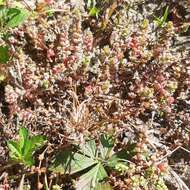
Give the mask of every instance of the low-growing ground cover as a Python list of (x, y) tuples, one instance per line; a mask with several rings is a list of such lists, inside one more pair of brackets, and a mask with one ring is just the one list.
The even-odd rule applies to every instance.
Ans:
[(1, 0), (0, 5), (0, 24), (1, 29), (0, 48), (0, 173), (0, 189), (36, 189), (55, 190), (59, 189), (94, 190), (172, 190), (179, 189), (188, 190), (190, 186), (190, 83), (189, 36), (190, 2), (186, 1), (114, 0), (76, 0), (6, 1)]

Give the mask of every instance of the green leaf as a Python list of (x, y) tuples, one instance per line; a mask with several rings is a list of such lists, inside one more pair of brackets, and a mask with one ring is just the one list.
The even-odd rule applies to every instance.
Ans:
[(33, 157), (32, 156), (28, 154), (28, 157), (24, 157), (23, 162), (25, 165), (29, 166), (33, 166), (35, 162)]
[(15, 27), (21, 24), (29, 17), (29, 13), (26, 9), (18, 8), (10, 8), (8, 11), (7, 15), (9, 19), (7, 23), (6, 22), (6, 26), (11, 27)]
[(73, 174), (79, 172), (92, 166), (97, 163), (97, 161), (90, 158), (82, 154), (70, 151), (71, 150), (65, 150), (65, 151), (57, 155), (55, 160), (50, 168), (53, 171), (57, 173), (66, 174), (66, 173)]
[(98, 183), (93, 190), (112, 190), (112, 188), (110, 184), (108, 183)]
[(112, 137), (112, 136), (104, 134), (105, 135), (101, 135), (100, 139), (101, 143), (103, 146), (103, 147), (112, 148), (114, 145), (114, 141)]
[(166, 21), (169, 13), (169, 7), (167, 6), (165, 10), (164, 14), (162, 18), (162, 23), (163, 25)]
[(17, 26), (21, 24), (29, 17), (30, 13), (26, 9), (22, 8), (7, 8), (3, 6), (0, 6), (0, 23), (1, 27), (12, 27), (12, 28)]
[(126, 161), (131, 159), (136, 153), (135, 148), (136, 148), (136, 144), (135, 143), (131, 143), (133, 144), (130, 144), (128, 148), (123, 149), (119, 151), (114, 154), (108, 159), (107, 166), (112, 167), (114, 168), (116, 164), (120, 163), (121, 162), (126, 162)]
[(23, 127), (19, 129), (19, 140), (18, 142), (14, 141), (8, 141), (7, 143), (10, 150), (10, 157), (18, 162), (24, 163), (26, 165), (31, 166), (34, 164), (34, 160), (33, 155), (37, 148), (39, 148), (45, 141), (44, 137), (39, 135), (31, 137), (29, 135), (29, 130)]
[(19, 144), (17, 142), (13, 141), (12, 142), (11, 140), (7, 142), (8, 147), (10, 152), (10, 157), (15, 160), (17, 160), (21, 159), (22, 156), (21, 155)]
[(113, 151), (114, 141), (112, 137), (108, 135), (104, 135), (106, 134), (100, 136), (102, 137), (100, 137), (101, 145), (100, 150), (101, 158), (105, 160), (109, 158), (114, 152)]
[(91, 16), (95, 16), (98, 17), (98, 15), (100, 11), (97, 7), (92, 7), (89, 12), (90, 17)]
[(29, 138), (25, 143), (24, 149), (22, 151), (24, 157), (27, 156), (28, 156), (28, 154), (34, 153), (32, 151), (34, 150), (32, 149), (33, 145), (32, 142)]
[(25, 144), (23, 152), (23, 158), (22, 160), (24, 164), (31, 166), (34, 164), (33, 154), (35, 150), (33, 149), (32, 148), (33, 145), (31, 140), (29, 139), (28, 139)]
[(112, 157), (108, 159), (107, 164), (108, 167), (113, 168), (115, 167), (117, 163), (120, 163), (118, 162), (122, 159), (118, 158), (119, 157), (115, 154), (113, 155), (112, 156)]
[(166, 23), (169, 12), (169, 7), (167, 6), (164, 12), (164, 15), (163, 16), (159, 18), (159, 17), (154, 16), (155, 20), (154, 20), (158, 26), (163, 27), (165, 24)]
[(86, 173), (80, 177), (78, 182), (76, 184), (76, 189), (79, 190), (93, 190), (91, 189), (96, 188), (96, 184), (97, 185), (102, 181), (108, 176), (107, 173), (104, 168), (102, 164), (100, 163), (97, 164), (91, 169)]
[(23, 152), (24, 147), (25, 149), (25, 144), (28, 138), (29, 132), (27, 131), (29, 130), (23, 127), (21, 129), (20, 127), (19, 134), (19, 142), (20, 148), (22, 151)]
[(155, 20), (153, 21), (157, 23), (157, 25), (161, 25), (162, 21), (161, 18), (154, 16), (154, 18)]
[(9, 50), (8, 46), (0, 46), (0, 64), (6, 64), (9, 60)]
[(87, 142), (82, 146), (81, 145), (81, 150), (83, 154), (88, 156), (92, 158), (96, 158), (97, 150), (95, 140), (91, 140)]

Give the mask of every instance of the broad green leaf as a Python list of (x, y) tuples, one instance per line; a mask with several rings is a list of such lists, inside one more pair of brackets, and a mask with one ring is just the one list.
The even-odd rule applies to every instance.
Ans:
[(110, 158), (114, 153), (113, 147), (107, 148), (108, 147), (103, 147), (102, 144), (99, 150), (101, 159), (106, 160)]
[(43, 136), (38, 135), (30, 138), (28, 129), (27, 129), (23, 127), (19, 129), (19, 140), (18, 142), (14, 141), (8, 141), (8, 143), (7, 143), (10, 150), (10, 157), (18, 162), (24, 163), (26, 165), (31, 166), (34, 164), (34, 160), (33, 155), (37, 148), (39, 148), (45, 141), (43, 137)]
[(100, 152), (102, 160), (103, 159), (107, 159), (114, 153), (113, 150), (114, 142), (112, 137), (108, 135), (101, 135), (100, 139), (101, 143)]
[(6, 26), (11, 27), (15, 27), (21, 24), (28, 18), (30, 14), (29, 13), (26, 9), (18, 8), (10, 8), (8, 11), (7, 16), (9, 17), (9, 21), (6, 24)]
[(71, 150), (65, 150), (64, 152), (57, 155), (55, 160), (51, 167), (51, 170), (57, 173), (59, 173), (63, 174), (67, 173), (71, 174), (79, 172), (92, 166), (97, 163), (97, 161), (90, 158), (82, 154), (70, 151)]
[(110, 184), (108, 183), (98, 183), (93, 190), (112, 190), (112, 188)]
[(76, 189), (79, 190), (91, 190), (97, 186), (95, 185), (99, 185), (97, 184), (102, 181), (108, 176), (107, 173), (104, 168), (102, 164), (100, 163), (97, 164), (91, 169), (86, 173), (80, 177), (78, 182), (76, 184)]
[(91, 140), (87, 142), (82, 146), (81, 145), (81, 150), (83, 154), (88, 156), (92, 158), (95, 158), (96, 156), (97, 151), (96, 146), (95, 140)]
[(112, 137), (112, 136), (104, 134), (105, 135), (101, 135), (100, 139), (101, 143), (103, 146), (103, 147), (112, 148), (114, 145), (114, 141)]
[(97, 163), (97, 160), (92, 159), (84, 155), (77, 153), (76, 154), (75, 152), (74, 157), (71, 163), (71, 173), (74, 173), (79, 172), (92, 166)]
[(22, 151), (24, 157), (28, 157), (30, 154), (32, 157), (33, 152), (32, 147), (33, 145), (31, 140), (29, 138), (25, 143), (24, 149)]
[(7, 142), (8, 147), (10, 151), (10, 157), (17, 160), (21, 159), (21, 154), (20, 150), (19, 145), (17, 142), (13, 141), (11, 141), (11, 140)]
[(0, 64), (6, 64), (9, 60), (9, 50), (8, 46), (0, 46)]
[(28, 136), (29, 134), (28, 129), (27, 129), (23, 127), (21, 129), (20, 127), (19, 134), (19, 142), (20, 148), (22, 151), (22, 153), (25, 146), (26, 141), (28, 140)]
[(136, 153), (135, 148), (136, 148), (136, 144), (134, 143), (130, 145), (129, 146), (129, 147), (125, 149), (123, 149), (120, 151), (115, 153), (108, 159), (107, 164), (109, 167), (113, 167), (114, 168), (116, 164), (120, 163), (121, 162), (126, 162), (126, 161), (131, 159)]
[(22, 160), (22, 161), (25, 165), (30, 166), (34, 165), (35, 162), (33, 157), (34, 151), (30, 151), (30, 149), (28, 152), (23, 155)]
[(112, 168), (114, 168), (115, 167), (117, 163), (120, 163), (118, 162), (122, 159), (118, 158), (118, 156), (117, 155), (113, 155), (112, 157), (108, 159), (107, 163), (107, 167), (108, 166)]

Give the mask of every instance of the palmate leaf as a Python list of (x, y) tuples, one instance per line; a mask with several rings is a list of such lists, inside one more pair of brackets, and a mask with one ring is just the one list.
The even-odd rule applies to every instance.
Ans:
[(57, 155), (51, 167), (51, 170), (57, 173), (66, 174), (72, 174), (83, 171), (84, 170), (98, 163), (96, 156), (97, 153), (96, 144), (94, 140), (90, 140), (92, 141), (89, 141), (82, 146), (81, 147), (80, 152), (78, 152), (71, 150), (66, 150), (63, 152)]
[(26, 139), (23, 151), (23, 160), (26, 165), (32, 166), (34, 163), (33, 155), (36, 150), (43, 145), (44, 145), (45, 141), (44, 137), (40, 135), (36, 135), (38, 136), (34, 136), (29, 139)]
[(110, 168), (115, 168), (116, 164), (126, 162), (126, 161), (131, 159), (136, 153), (135, 148), (136, 148), (136, 144), (134, 143), (132, 143), (128, 148), (124, 149), (121, 150), (113, 154), (112, 155), (107, 161), (107, 166), (112, 167)]
[(101, 135), (100, 139), (101, 143), (101, 146), (99, 151), (100, 151), (101, 158), (105, 160), (106, 160), (113, 155), (114, 151), (113, 150), (114, 142), (112, 137), (108, 135), (104, 135), (106, 134), (102, 135)]
[(0, 6), (0, 23), (1, 27), (11, 27), (13, 28), (21, 24), (29, 17), (30, 13), (26, 9), (22, 8), (8, 8), (4, 6)]
[(30, 166), (34, 165), (34, 161), (35, 162), (33, 157), (33, 153), (35, 152), (28, 151), (27, 154), (24, 155), (22, 161), (25, 165)]
[(85, 155), (90, 157), (91, 158), (96, 158), (97, 150), (95, 140), (91, 140), (87, 142), (82, 146), (81, 147), (81, 152)]
[(112, 188), (110, 184), (109, 183), (105, 183), (101, 182), (103, 183), (98, 183), (93, 190), (112, 190)]
[(82, 175), (79, 179), (79, 180), (76, 184), (76, 189), (79, 190), (90, 190), (95, 189), (99, 190), (97, 188), (98, 185), (99, 187), (99, 182), (103, 181), (108, 175), (107, 174), (107, 173), (104, 168), (102, 164), (100, 162), (97, 164), (91, 169), (86, 173)]
[(11, 140), (7, 142), (8, 147), (10, 151), (10, 157), (15, 160), (17, 160), (21, 159), (22, 156), (20, 150), (19, 144), (16, 142)]
[(19, 129), (19, 141), (9, 141), (7, 142), (9, 150), (10, 150), (10, 157), (14, 160), (20, 163), (24, 163), (25, 165), (32, 166), (34, 163), (33, 155), (36, 150), (43, 145), (44, 145), (45, 141), (44, 137), (40, 135), (35, 136), (31, 137), (29, 135), (29, 130), (23, 127)]
[[(98, 158), (99, 153), (101, 154), (96, 146), (95, 140), (90, 140), (80, 147), (81, 149), (77, 152), (72, 151), (74, 150), (67, 150), (63, 152), (56, 156), (55, 160), (52, 165), (50, 169), (52, 171), (57, 173), (66, 174), (74, 174), (79, 172), (83, 172), (83, 175), (80, 177), (78, 182), (76, 182), (76, 186), (77, 190), (112, 190), (111, 186), (107, 183), (100, 183), (107, 177), (107, 173), (102, 163), (101, 158)], [(109, 153), (113, 148), (113, 144), (112, 139), (107, 136), (103, 136), (102, 135), (100, 151), (101, 149), (107, 153), (109, 149)]]
[(64, 152), (57, 155), (54, 162), (53, 163), (50, 169), (51, 170), (56, 173), (67, 174), (73, 174), (84, 170), (96, 164), (97, 162), (97, 161), (82, 154), (81, 153), (73, 152), (69, 150), (65, 150)]
[(29, 17), (29, 13), (26, 9), (18, 8), (10, 8), (8, 11), (7, 15), (9, 19), (7, 23), (6, 24), (7, 27), (15, 27), (21, 24)]
[(26, 142), (28, 139), (29, 132), (28, 131), (26, 128), (22, 127), (21, 129), (20, 127), (19, 134), (19, 142), (20, 148), (22, 151), (23, 152)]
[(101, 135), (100, 139), (101, 143), (103, 146), (103, 147), (112, 148), (114, 145), (114, 141), (112, 137), (112, 136), (106, 134), (102, 134), (104, 135)]

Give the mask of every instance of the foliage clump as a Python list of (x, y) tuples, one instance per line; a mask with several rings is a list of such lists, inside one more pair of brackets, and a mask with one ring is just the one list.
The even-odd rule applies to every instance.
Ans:
[[(190, 77), (189, 66), (189, 51), (187, 46), (179, 44), (180, 39), (188, 36), (189, 29), (188, 20), (180, 13), (181, 8), (188, 15), (187, 9), (178, 2), (159, 1), (121, 0), (77, 0), (59, 0), (23, 1), (0, 1), (0, 25), (1, 29), (0, 42), (0, 102), (1, 126), (0, 149), (4, 153), (0, 158), (0, 165), (8, 165), (0, 171), (8, 173), (0, 178), (3, 188), (28, 187), (32, 189), (79, 189), (94, 190), (109, 189), (140, 190), (164, 190), (168, 189), (165, 182), (172, 170), (168, 153), (178, 147), (189, 147), (190, 138), (189, 133), (190, 110), (189, 97), (189, 81)], [(14, 172), (18, 164), (22, 164), (22, 171)], [(29, 136), (29, 131), (39, 135)], [(42, 136), (46, 136), (48, 142), (47, 144)], [(19, 130), (19, 140), (15, 140), (17, 136)], [(25, 128), (20, 128), (21, 124)]]

